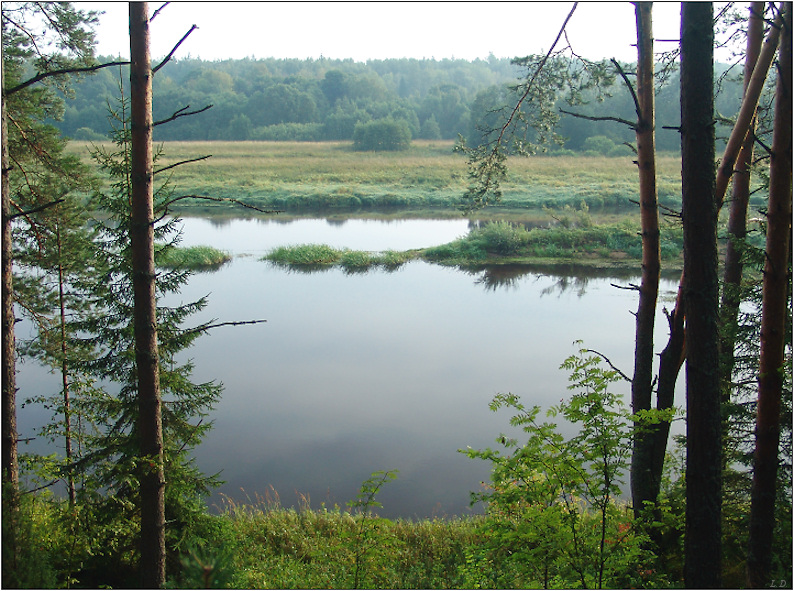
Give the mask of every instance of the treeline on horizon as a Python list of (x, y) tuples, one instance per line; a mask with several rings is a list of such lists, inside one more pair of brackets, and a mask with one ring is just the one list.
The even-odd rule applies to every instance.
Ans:
[[(409, 130), (411, 139), (454, 139), (461, 135), (471, 145), (477, 145), (483, 137), (477, 125), (497, 109), (513, 106), (519, 95), (515, 88), (526, 72), (509, 59), (490, 56), (487, 60), (442, 59), (393, 59), (356, 62), (352, 60), (251, 58), (208, 62), (191, 58), (170, 61), (168, 69), (155, 75), (153, 109), (154, 121), (167, 119), (187, 106), (192, 110), (213, 106), (200, 116), (179, 118), (155, 129), (155, 141), (249, 141), (351, 141), (356, 125), (379, 120), (397, 121)], [(65, 136), (80, 140), (104, 141), (109, 130), (108, 105), (115, 105), (120, 93), (119, 81), (128, 79), (126, 68), (105, 68), (75, 84), (75, 98), (66, 103), (62, 120), (53, 122)], [(563, 146), (550, 146), (551, 153), (594, 152), (603, 155), (628, 155), (631, 149), (623, 144), (634, 140), (634, 130), (614, 121), (594, 121), (561, 114), (557, 130), (564, 140)], [(679, 82), (675, 72), (657, 87), (657, 148), (661, 151), (679, 151)], [(601, 101), (593, 92), (584, 96), (584, 103), (571, 109), (583, 115), (636, 120), (633, 100), (619, 76)], [(717, 113), (735, 113), (741, 101), (742, 86), (735, 74), (723, 77), (716, 103)], [(564, 102), (561, 91), (557, 107), (570, 109)], [(103, 64), (112, 60), (106, 57), (100, 59)], [(624, 69), (634, 71), (631, 63)]]

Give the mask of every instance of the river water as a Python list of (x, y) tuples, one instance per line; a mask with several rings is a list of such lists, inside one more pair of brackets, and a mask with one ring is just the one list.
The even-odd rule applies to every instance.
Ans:
[[(508, 430), (509, 415), (489, 412), (488, 403), (497, 392), (513, 392), (527, 404), (547, 407), (568, 396), (567, 375), (557, 367), (577, 349), (574, 340), (601, 352), (625, 372), (631, 374), (636, 292), (613, 287), (638, 281), (634, 278), (560, 276), (513, 268), (496, 271), (467, 272), (416, 261), (391, 272), (381, 270), (352, 274), (336, 269), (310, 273), (281, 269), (259, 259), (274, 246), (314, 242), (365, 250), (401, 250), (445, 243), (467, 232), (467, 220), (342, 221), (185, 218), (182, 245), (208, 244), (234, 254), (233, 260), (215, 272), (196, 274), (184, 290), (164, 303), (190, 302), (209, 293), (209, 306), (192, 320), (216, 319), (221, 322), (266, 319), (264, 324), (216, 328), (185, 354), (196, 363), (195, 381), (216, 380), (224, 383), (224, 394), (211, 416), (215, 426), (195, 452), (199, 468), (226, 481), (208, 502), (218, 504), (224, 494), (240, 502), (277, 494), (284, 506), (308, 499), (312, 507), (341, 505), (354, 498), (363, 480), (376, 470), (399, 470), (399, 475), (378, 496), (384, 516), (408, 518), (466, 514), (479, 509), (469, 506), (469, 494), (487, 481), (490, 466), (457, 453), (458, 448), (494, 446), (497, 435)], [(29, 392), (57, 388), (57, 379), (29, 362), (20, 366), (20, 400)], [(20, 437), (29, 436), (34, 425), (42, 420), (42, 412), (30, 406), (19, 411)], [(666, 323), (660, 310), (657, 320), (657, 351), (666, 341)], [(663, 297), (671, 297), (675, 283), (662, 282)], [(627, 384), (615, 386), (627, 394)]]

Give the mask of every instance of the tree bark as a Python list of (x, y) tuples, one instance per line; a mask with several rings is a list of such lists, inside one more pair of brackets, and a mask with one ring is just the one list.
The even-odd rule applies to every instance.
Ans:
[(772, 148), (771, 152), (769, 202), (767, 216), (766, 256), (763, 279), (760, 356), (753, 479), (751, 501), (749, 544), (747, 562), (747, 584), (751, 587), (769, 587), (773, 532), (775, 520), (776, 485), (780, 428), (780, 412), (784, 365), (786, 307), (788, 294), (792, 199), (792, 70), (791, 3), (784, 3), (785, 16), (780, 45)]
[[(740, 301), (740, 290), (743, 273), (742, 245), (747, 233), (747, 216), (750, 192), (750, 182), (756, 119), (753, 117), (734, 170), (731, 206), (727, 230), (728, 235), (723, 276), (723, 291), (720, 310), (721, 316), (722, 378), (723, 402), (729, 403), (731, 398), (736, 326)], [(764, 2), (752, 2), (749, 8), (750, 12), (748, 23), (744, 78), (745, 97), (763, 41), (763, 20)]]
[(690, 588), (715, 588), (721, 585), (721, 426), (719, 369), (717, 216), (713, 93), (713, 12), (711, 3), (683, 2), (681, 12), (681, 77), (682, 210), (684, 233), (684, 298), (687, 338), (686, 380), (687, 422), (685, 585)]
[[(634, 413), (651, 408), (653, 371), (653, 338), (660, 271), (660, 244), (656, 185), (654, 67), (652, 25), (652, 2), (637, 2), (635, 6), (638, 60), (637, 67), (637, 81), (638, 119), (636, 131), (642, 237), (642, 269), (636, 325), (634, 372), (632, 382), (632, 408)], [(658, 495), (661, 476), (654, 473), (652, 460), (653, 444), (653, 433), (646, 429), (634, 433), (631, 467), (631, 482), (632, 500), (635, 516), (639, 517), (646, 504), (655, 502)]]
[(140, 441), (141, 548), (140, 565), (142, 586), (146, 588), (163, 588), (165, 580), (165, 544), (163, 442), (157, 336), (153, 220), (152, 98), (152, 76), (149, 46), (148, 4), (144, 2), (130, 2), (129, 10), (131, 66), (130, 71), (131, 95), (131, 205), (130, 236), (133, 278), (135, 351), (139, 408), (138, 428)]
[(762, 46), (744, 94), (742, 104), (722, 158), (717, 173), (716, 190), (715, 195), (720, 208), (729, 182), (733, 174), (736, 161), (740, 157), (740, 149), (745, 140), (753, 120), (764, 84), (778, 45), (780, 32), (782, 25), (782, 12), (779, 11), (767, 37)]
[(5, 96), (2, 105), (2, 289), (2, 462), (2, 482), (11, 484), (12, 492), (11, 504), (15, 504), (19, 481), (17, 447), (16, 403), (15, 356), (15, 323), (13, 290), (11, 224), (9, 175), (10, 171), (8, 148), (7, 119)]

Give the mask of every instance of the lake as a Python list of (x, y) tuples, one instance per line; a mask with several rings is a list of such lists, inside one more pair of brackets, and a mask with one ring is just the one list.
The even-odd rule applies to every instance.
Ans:
[[(207, 474), (218, 472), (225, 483), (209, 501), (216, 505), (225, 494), (239, 502), (276, 493), (285, 507), (309, 498), (311, 507), (341, 505), (354, 498), (361, 484), (374, 470), (399, 470), (398, 479), (386, 485), (377, 499), (384, 504), (380, 514), (389, 517), (425, 517), (470, 514), (469, 493), (488, 480), (489, 465), (458, 454), (458, 448), (494, 446), (497, 435), (509, 431), (508, 415), (489, 412), (488, 403), (497, 392), (513, 392), (526, 404), (547, 407), (568, 396), (567, 375), (557, 367), (576, 350), (574, 340), (605, 354), (626, 373), (631, 374), (637, 293), (616, 288), (639, 279), (545, 274), (518, 267), (470, 272), (414, 261), (393, 272), (378, 270), (347, 275), (341, 268), (309, 273), (279, 268), (258, 259), (274, 246), (314, 242), (363, 250), (403, 250), (445, 243), (468, 232), (468, 220), (343, 221), (185, 218), (182, 245), (208, 244), (236, 255), (216, 272), (196, 274), (180, 295), (163, 302), (170, 305), (209, 294), (209, 305), (194, 321), (216, 319), (221, 322), (266, 319), (261, 325), (216, 328), (186, 353), (196, 363), (195, 381), (216, 380), (225, 384), (224, 395), (213, 412), (214, 428), (195, 452), (199, 467)], [(19, 366), (20, 400), (36, 389), (57, 388), (57, 379), (30, 362)], [(27, 407), (19, 411), (20, 437), (27, 437), (44, 412)], [(667, 325), (660, 309), (657, 320), (657, 352), (666, 343)], [(671, 300), (678, 283), (662, 281), (663, 296)], [(628, 384), (617, 384), (621, 392), (628, 393)]]

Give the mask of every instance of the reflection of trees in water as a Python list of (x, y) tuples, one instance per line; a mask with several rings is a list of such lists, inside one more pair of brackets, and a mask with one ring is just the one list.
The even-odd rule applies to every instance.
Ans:
[(556, 294), (561, 295), (566, 292), (575, 290), (577, 297), (581, 297), (586, 294), (588, 286), (593, 279), (608, 279), (624, 283), (628, 280), (636, 278), (636, 273), (629, 271), (623, 273), (613, 270), (603, 270), (573, 267), (551, 268), (534, 265), (493, 265), (474, 269), (468, 269), (464, 271), (477, 276), (474, 284), (481, 285), (488, 291), (495, 291), (502, 288), (507, 290), (519, 288), (519, 279), (528, 275), (535, 275), (535, 282), (547, 279), (553, 279), (554, 283), (540, 290), (541, 296)]

